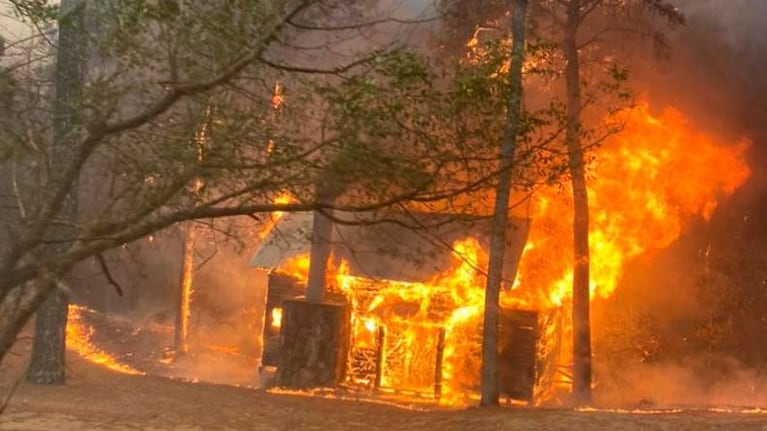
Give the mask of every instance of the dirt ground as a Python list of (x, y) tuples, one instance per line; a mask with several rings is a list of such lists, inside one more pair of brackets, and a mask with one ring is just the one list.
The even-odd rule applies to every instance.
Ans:
[[(361, 401), (269, 393), (264, 390), (178, 381), (160, 377), (124, 375), (107, 370), (70, 355), (68, 384), (60, 387), (43, 387), (21, 383), (7, 410), (0, 418), (0, 430), (325, 430), (436, 430), (440, 431), (457, 430), (628, 430), (767, 430), (767, 414), (759, 412), (745, 413), (718, 413), (707, 411), (676, 411), (640, 414), (607, 412), (579, 412), (564, 410), (542, 410), (519, 408), (445, 410), (441, 409), (419, 410)], [(9, 367), (5, 363), (1, 389), (4, 394), (11, 384)]]
[[(112, 371), (81, 358), (71, 350), (68, 355), (68, 383), (63, 386), (40, 386), (20, 383), (6, 410), (0, 417), (0, 431), (11, 430), (316, 430), (330, 431), (351, 430), (392, 430), (446, 431), (453, 430), (512, 431), (641, 430), (767, 430), (767, 411), (716, 412), (704, 409), (691, 409), (633, 412), (582, 411), (502, 407), (493, 409), (442, 409), (426, 406), (410, 407), (366, 399), (355, 399), (351, 396), (312, 396), (271, 392), (244, 387), (189, 382), (151, 375), (127, 375)], [(198, 356), (193, 367), (180, 364), (164, 366), (156, 346), (166, 342), (105, 321), (97, 322), (103, 342), (99, 344), (132, 366), (153, 374), (160, 373), (166, 376), (185, 375), (182, 371), (214, 381), (254, 383), (251, 364), (247, 366), (212, 356)], [(0, 397), (4, 398), (25, 368), (31, 346), (31, 331), (26, 332), (0, 366)], [(141, 353), (129, 357), (128, 351)]]

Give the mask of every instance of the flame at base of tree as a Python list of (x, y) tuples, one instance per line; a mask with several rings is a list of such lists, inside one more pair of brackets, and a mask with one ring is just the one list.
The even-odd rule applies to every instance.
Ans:
[[(681, 113), (669, 108), (656, 118), (644, 104), (624, 113), (625, 128), (594, 151), (589, 167), (591, 297), (609, 298), (618, 285), (625, 264), (632, 259), (666, 248), (681, 235), (688, 224), (696, 218), (709, 219), (721, 198), (731, 195), (751, 174), (744, 160), (747, 142), (728, 145), (707, 134), (696, 131)], [(480, 365), (480, 340), (487, 255), (477, 239), (469, 237), (453, 244), (455, 263), (452, 269), (424, 283), (368, 279), (349, 274), (347, 264), (343, 263), (330, 274), (334, 287), (345, 294), (352, 307), (352, 351), (369, 349), (376, 345), (376, 327), (394, 335), (385, 347), (381, 384), (428, 392), (435, 364), (426, 354), (435, 348), (433, 340), (443, 330), (444, 348), (441, 375), (443, 382), (441, 401), (448, 404), (462, 404), (475, 397)], [(552, 186), (537, 190), (530, 202), (532, 223), (514, 283), (507, 282), (501, 296), (502, 307), (537, 310), (561, 309), (556, 320), (550, 320), (542, 335), (540, 350), (557, 348), (558, 362), (566, 365), (570, 360), (572, 323), (569, 316), (572, 281), (572, 200), (568, 188)], [(305, 282), (309, 255), (300, 255), (283, 264), (283, 271)], [(550, 378), (548, 388), (535, 388), (539, 401), (550, 395), (554, 380)]]
[(139, 375), (144, 373), (128, 365), (122, 363), (109, 353), (95, 346), (92, 341), (92, 337), (94, 333), (94, 328), (86, 323), (83, 318), (83, 313), (90, 311), (84, 307), (70, 304), (68, 310), (68, 316), (66, 332), (66, 340), (67, 348), (75, 352), (82, 358), (88, 361), (102, 366), (111, 370), (126, 374)]

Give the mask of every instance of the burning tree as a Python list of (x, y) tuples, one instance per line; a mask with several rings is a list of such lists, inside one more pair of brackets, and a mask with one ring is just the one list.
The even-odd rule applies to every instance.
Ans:
[(497, 380), (498, 366), (498, 330), (499, 302), (503, 271), (504, 255), (506, 247), (506, 229), (508, 225), (510, 198), (517, 142), (524, 133), (523, 129), (522, 102), (523, 98), (522, 73), (525, 57), (525, 34), (526, 16), (528, 4), (527, 0), (518, 0), (514, 4), (511, 32), (512, 44), (508, 77), (509, 82), (506, 131), (501, 148), (501, 170), (496, 191), (488, 268), (487, 287), (485, 293), (485, 300), (483, 326), (483, 342), (481, 394), (481, 405), (497, 405), (499, 397), (499, 385)]
[[(595, 14), (618, 15), (625, 12), (628, 16), (637, 9), (646, 8), (652, 13), (660, 13), (673, 23), (684, 23), (683, 17), (674, 7), (662, 1), (643, 0), (632, 3), (597, 0), (571, 0), (558, 5), (553, 2), (542, 2), (542, 6), (547, 12), (559, 17), (555, 22), (560, 23), (561, 45), (564, 61), (567, 115), (566, 143), (567, 147), (574, 207), (573, 228), (574, 261), (573, 276), (573, 397), (577, 404), (591, 404), (591, 344), (589, 308), (591, 293), (588, 189), (586, 179), (585, 150), (588, 146), (589, 134), (583, 126), (583, 110), (589, 104), (597, 101), (583, 96), (581, 69), (583, 48), (588, 48), (588, 43), (579, 42), (579, 36), (588, 18)], [(605, 31), (616, 31), (609, 27)]]

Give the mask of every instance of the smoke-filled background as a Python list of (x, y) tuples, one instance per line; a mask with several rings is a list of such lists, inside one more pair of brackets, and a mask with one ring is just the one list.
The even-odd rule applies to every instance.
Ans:
[[(767, 157), (767, 144), (764, 121), (767, 116), (767, 83), (762, 77), (767, 60), (767, 42), (759, 36), (767, 10), (767, 3), (759, 0), (678, 0), (673, 2), (686, 15), (687, 25), (666, 32), (671, 49), (670, 59), (662, 60), (645, 55), (631, 60), (633, 87), (657, 109), (672, 105), (684, 112), (696, 129), (734, 143), (743, 137), (751, 141), (749, 160), (752, 176), (731, 198), (721, 204), (708, 225), (701, 221), (694, 225), (672, 246), (633, 263), (626, 271), (614, 297), (595, 304), (595, 362), (597, 369), (597, 393), (604, 402), (618, 403), (763, 405), (767, 400), (767, 346), (760, 341), (767, 332), (767, 213), (767, 185), (764, 168)], [(689, 151), (696, 151), (695, 142), (690, 142)], [(716, 165), (708, 167), (713, 172), (719, 171)]]

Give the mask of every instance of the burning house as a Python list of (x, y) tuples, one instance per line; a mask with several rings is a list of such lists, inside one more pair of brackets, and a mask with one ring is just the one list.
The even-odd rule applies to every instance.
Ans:
[[(408, 227), (405, 219), (379, 223), (336, 224), (333, 231), (331, 267), (327, 280), (331, 296), (348, 308), (348, 328), (338, 330), (344, 338), (337, 383), (383, 392), (392, 392), (439, 399), (470, 396), (478, 387), (481, 339), (481, 323), (484, 282), (482, 277), (489, 220), (471, 220), (452, 215), (410, 214), (420, 228)], [(262, 367), (281, 367), (281, 336), (285, 336), (284, 310), (292, 298), (303, 296), (308, 270), (312, 213), (298, 213), (283, 216), (265, 239), (251, 264), (270, 272), (264, 322)], [(506, 397), (531, 402), (536, 383), (552, 368), (541, 361), (552, 355), (541, 355), (548, 313), (507, 307), (502, 311), (500, 354), (502, 359), (501, 388)], [(504, 280), (511, 287), (526, 239), (528, 222), (523, 219), (511, 219)]]
[[(349, 309), (348, 347), (345, 351), (343, 371), (336, 381), (382, 391), (401, 391), (452, 400), (475, 393), (480, 366), (479, 343), (485, 282), (481, 272), (486, 264), (487, 229), (480, 220), (441, 220), (442, 215), (421, 213), (422, 225), (432, 225), (435, 229), (405, 229), (397, 223), (335, 225), (332, 257), (327, 286)], [(694, 219), (708, 220), (721, 198), (732, 194), (751, 174), (743, 159), (747, 143), (733, 145), (693, 129), (681, 113), (670, 108), (655, 116), (645, 104), (626, 112), (624, 130), (604, 143), (596, 153), (589, 180), (590, 200), (591, 298), (609, 299), (619, 284), (627, 262), (670, 246)], [(553, 389), (569, 387), (566, 369), (572, 360), (571, 288), (572, 284), (572, 205), (569, 189), (555, 185), (539, 187), (527, 206), (525, 220), (512, 218), (503, 289), (500, 300), (502, 306), (500, 379), (504, 394), (509, 398), (536, 401), (552, 397)], [(263, 366), (280, 366), (279, 348), (284, 300), (302, 294), (307, 277), (311, 214), (286, 215), (270, 232), (253, 260), (253, 265), (271, 271), (265, 318)], [(716, 164), (721, 172), (712, 172), (704, 167)], [(695, 142), (696, 152), (689, 151), (690, 142)]]

